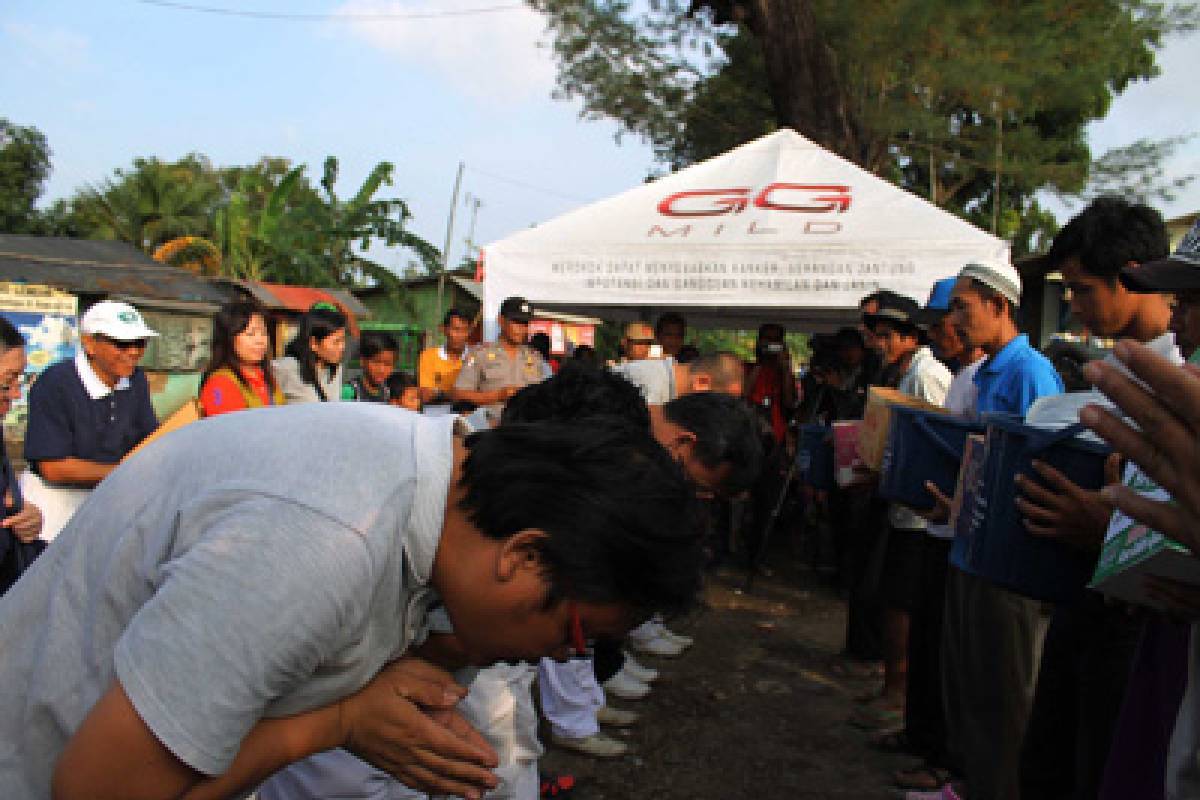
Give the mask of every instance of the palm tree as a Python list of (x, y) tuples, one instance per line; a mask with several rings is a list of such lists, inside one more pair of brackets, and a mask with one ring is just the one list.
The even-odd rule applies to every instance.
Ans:
[(220, 189), (211, 166), (203, 156), (192, 154), (174, 163), (165, 163), (156, 158), (135, 159), (131, 170), (114, 170), (114, 176), (95, 186), (88, 186), (76, 201), (76, 211), (95, 237), (126, 241), (149, 253), (166, 242), (181, 236), (208, 234), (211, 213), (220, 197)]

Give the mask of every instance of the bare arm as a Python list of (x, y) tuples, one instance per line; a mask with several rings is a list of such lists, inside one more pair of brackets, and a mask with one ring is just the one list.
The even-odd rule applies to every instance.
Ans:
[(38, 472), (43, 479), (52, 483), (70, 484), (93, 487), (110, 474), (119, 465), (101, 463), (73, 457), (42, 460), (37, 462)]
[(298, 715), (259, 721), (242, 741), (237, 755), (225, 774), (210, 779), (188, 766), (166, 748), (141, 719), (118, 681), (113, 683), (68, 743), (56, 765), (53, 782), (53, 800), (207, 800), (227, 797), (253, 788), (282, 767), (318, 752), (342, 745), (417, 789), (477, 798), (496, 781), (487, 767), (495, 765), (494, 752), (452, 709), (464, 692), (438, 669), (410, 658), (391, 664), (359, 692), (339, 702)]

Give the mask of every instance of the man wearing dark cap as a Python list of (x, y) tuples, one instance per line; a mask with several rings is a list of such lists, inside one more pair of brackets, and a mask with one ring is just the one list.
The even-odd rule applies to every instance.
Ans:
[[(908, 640), (910, 616), (918, 602), (920, 586), (921, 542), (927, 522), (911, 510), (893, 503), (888, 510), (889, 534), (883, 574), (885, 676), (882, 695), (875, 707), (885, 722), (893, 718), (891, 712), (903, 713), (907, 686)], [(874, 334), (885, 366), (899, 376), (898, 391), (935, 405), (943, 405), (952, 376), (948, 369), (935, 358), (923, 341), (919, 326), (920, 305), (911, 298), (890, 293), (879, 298), (877, 312), (864, 316), (864, 321)]]
[(452, 400), (485, 407), (490, 421), (497, 421), (504, 403), (524, 386), (542, 380), (545, 374), (544, 361), (539, 353), (527, 345), (529, 321), (532, 317), (532, 307), (525, 298), (514, 296), (503, 300), (498, 318), (500, 334), (496, 342), (484, 344), (470, 352), (456, 380), (452, 395)]

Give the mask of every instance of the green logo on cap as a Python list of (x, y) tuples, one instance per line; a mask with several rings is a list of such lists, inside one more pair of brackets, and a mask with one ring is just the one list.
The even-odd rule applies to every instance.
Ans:
[(137, 313), (133, 311), (122, 311), (117, 316), (119, 321), (126, 323), (135, 323), (139, 321), (139, 318)]

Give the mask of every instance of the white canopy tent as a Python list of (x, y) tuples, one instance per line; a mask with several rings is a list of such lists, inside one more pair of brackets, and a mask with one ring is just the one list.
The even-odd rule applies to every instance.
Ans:
[(954, 275), (965, 262), (1009, 262), (1007, 243), (823, 149), (787, 128), (678, 172), (579, 209), (489, 245), (484, 250), (484, 316), (490, 323), (505, 296), (523, 295), (538, 308), (578, 313), (614, 320), (649, 319), (666, 310), (678, 311), (699, 327), (752, 328), (764, 320), (782, 321), (793, 330), (823, 332), (855, 320), (860, 297), (882, 287), (924, 300), (935, 280)]

